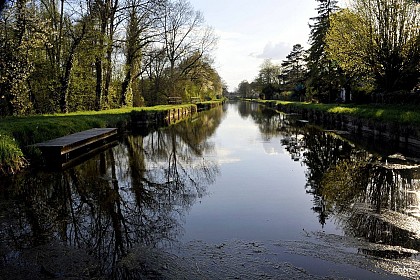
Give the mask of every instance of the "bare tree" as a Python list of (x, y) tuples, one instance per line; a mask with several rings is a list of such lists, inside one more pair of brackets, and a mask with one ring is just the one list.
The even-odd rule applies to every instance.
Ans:
[[(194, 10), (190, 3), (185, 0), (177, 0), (177, 1), (167, 3), (164, 15), (162, 19), (162, 24), (164, 32), (164, 45), (169, 63), (169, 78), (172, 86), (169, 90), (168, 96), (176, 95), (175, 89), (175, 85), (179, 77), (183, 74), (213, 48), (217, 40), (212, 29), (204, 25), (204, 19), (201, 13)], [(197, 59), (191, 61), (191, 63), (176, 73), (176, 68), (182, 60), (193, 56)]]
[(120, 106), (127, 106), (127, 99), (128, 91), (131, 89), (133, 95), (139, 94), (139, 88), (136, 80), (141, 75), (142, 71), (141, 67), (144, 48), (148, 45), (158, 40), (158, 36), (161, 34), (161, 30), (158, 28), (157, 23), (160, 15), (161, 5), (159, 1), (153, 0), (131, 0), (126, 11), (128, 19), (126, 26), (126, 33), (124, 55), (125, 53), (124, 79), (122, 83), (122, 86), (120, 98)]
[(112, 74), (112, 55), (114, 47), (114, 38), (119, 21), (116, 20), (121, 10), (119, 0), (90, 0), (89, 4), (91, 15), (96, 17), (98, 21), (97, 31), (98, 35), (96, 42), (98, 49), (95, 61), (96, 79), (96, 87), (95, 91), (96, 95), (95, 102), (95, 109), (99, 110), (108, 105), (108, 97)]

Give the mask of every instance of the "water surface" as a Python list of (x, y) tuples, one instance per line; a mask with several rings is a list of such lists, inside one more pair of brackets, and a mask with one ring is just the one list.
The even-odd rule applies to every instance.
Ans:
[[(213, 135), (206, 140), (215, 148), (203, 157), (216, 161), (220, 171), (214, 183), (208, 189), (209, 194), (193, 207), (186, 219), (184, 240), (192, 240), (197, 239), (209, 241), (221, 241), (234, 238), (256, 240), (293, 239), (300, 236), (304, 230), (309, 231), (324, 230), (331, 233), (338, 233), (342, 231), (336, 228), (333, 222), (319, 221), (318, 213), (313, 211), (314, 203), (314, 197), (306, 192), (306, 175), (307, 167), (302, 161), (293, 160), (282, 141), (296, 135), (289, 135), (291, 131), (283, 132), (279, 131), (277, 119), (262, 120), (257, 124), (254, 116), (249, 115), (251, 108), (241, 108), (234, 104), (230, 104), (226, 112), (224, 120)], [(240, 106), (258, 106), (255, 104), (245, 103)]]
[[(140, 259), (149, 259), (153, 249), (168, 251), (190, 258), (194, 268), (198, 265), (196, 260), (201, 258), (202, 269), (195, 272), (210, 275), (228, 271), (234, 277), (255, 270), (256, 260), (260, 259), (259, 267), (267, 266), (266, 273), (280, 278), (301, 273), (303, 268), (308, 278), (329, 277), (381, 278), (373, 270), (417, 278), (418, 252), (420, 248), (419, 199), (420, 179), (419, 168), (394, 149), (378, 154), (332, 132), (299, 121), (299, 117), (280, 114), (256, 104), (243, 102), (228, 104), (198, 115), (182, 123), (153, 131), (135, 130), (121, 138), (119, 144), (75, 167), (61, 171), (49, 171), (44, 168), (34, 169), (0, 181), (0, 267), (3, 274), (29, 280), (34, 275), (57, 277), (78, 277), (93, 278), (99, 275), (110, 278), (144, 277), (146, 266)], [(203, 257), (222, 254), (231, 256), (232, 267), (208, 265), (215, 260)], [(235, 268), (241, 261), (237, 254), (250, 257), (248, 270)], [(164, 276), (169, 256), (157, 269)], [(278, 274), (280, 267), (285, 274)]]

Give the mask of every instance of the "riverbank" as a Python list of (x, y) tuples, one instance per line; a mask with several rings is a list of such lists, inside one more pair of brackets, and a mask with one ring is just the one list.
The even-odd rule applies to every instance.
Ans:
[(299, 112), (313, 110), (326, 113), (340, 115), (344, 115), (351, 117), (381, 122), (396, 123), (407, 125), (420, 126), (420, 111), (416, 105), (385, 105), (381, 104), (375, 105), (336, 104), (324, 104), (318, 103), (296, 102), (283, 101), (265, 100), (248, 100), (256, 102), (263, 103), (271, 107), (276, 107), (276, 109), (280, 109), (288, 112), (293, 111)]
[[(253, 100), (251, 101), (265, 104), (269, 107), (285, 113), (295, 113), (300, 115), (302, 119), (321, 125), (325, 128), (353, 134), (359, 137), (364, 137), (370, 141), (380, 138), (389, 141), (393, 146), (416, 152), (420, 152), (420, 111), (415, 105), (366, 105), (344, 104), (321, 104), (298, 102), (275, 101), (259, 100)], [(416, 157), (420, 160), (420, 154)]]
[(221, 103), (221, 100), (191, 104), (163, 105), (149, 107), (144, 107), (115, 109), (100, 111), (87, 111), (64, 114), (34, 115), (30, 116), (10, 117), (2, 118), (0, 124), (0, 176), (10, 174), (15, 174), (29, 165), (28, 158), (35, 158), (41, 156), (39, 149), (30, 146), (34, 144), (70, 134), (93, 128), (116, 127), (120, 130), (124, 130), (130, 126), (132, 119), (134, 115), (147, 115), (160, 116), (161, 119), (169, 118), (168, 122), (172, 123), (174, 119), (179, 120), (187, 115), (184, 113), (179, 116), (179, 112), (196, 112), (201, 108), (209, 109)]

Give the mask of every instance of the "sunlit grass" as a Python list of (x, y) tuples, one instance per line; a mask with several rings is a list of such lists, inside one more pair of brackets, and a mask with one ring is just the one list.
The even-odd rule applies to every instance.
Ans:
[(100, 111), (90, 111), (76, 112), (65, 114), (52, 114), (2, 118), (0, 124), (0, 129), (6, 134), (15, 138), (21, 147), (84, 130), (96, 127), (118, 127), (123, 125), (128, 122), (132, 111), (165, 111), (176, 108), (196, 106), (197, 105), (186, 104), (184, 105), (162, 105), (150, 107), (125, 108)]
[(327, 110), (329, 113), (342, 114), (354, 114), (357, 109), (356, 108), (352, 108), (337, 106), (335, 106)]
[(12, 174), (17, 172), (26, 165), (26, 161), (23, 157), (23, 153), (13, 138), (3, 132), (0, 132), (0, 174)]

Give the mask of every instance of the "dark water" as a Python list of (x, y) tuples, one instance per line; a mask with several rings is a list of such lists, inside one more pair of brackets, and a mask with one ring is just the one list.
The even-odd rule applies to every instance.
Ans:
[[(182, 244), (198, 241), (213, 245), (232, 240), (267, 242), (300, 240), (308, 236), (343, 236), (365, 241), (374, 246), (356, 247), (349, 246), (346, 250), (358, 253), (362, 261), (365, 256), (397, 261), (415, 271), (420, 245), (420, 175), (418, 167), (393, 151), (381, 154), (375, 154), (335, 134), (298, 121), (298, 117), (279, 114), (252, 103), (237, 103), (204, 112), (188, 121), (149, 133), (131, 133), (123, 137), (118, 145), (73, 168), (58, 172), (50, 172), (43, 169), (26, 172), (0, 181), (0, 250), (2, 271), (11, 274), (22, 266), (29, 274), (32, 268), (43, 275), (59, 278), (64, 275), (49, 275), (48, 264), (40, 265), (34, 260), (41, 254), (52, 254), (51, 258), (59, 259), (68, 254), (85, 263), (92, 261), (92, 269), (86, 275), (115, 275), (115, 269), (134, 247), (142, 245), (151, 248), (177, 248)], [(310, 262), (314, 265), (322, 260), (311, 261), (307, 255), (300, 263)], [(340, 246), (340, 238), (334, 238), (335, 245)], [(395, 272), (404, 276), (418, 274)], [(51, 252), (51, 248), (61, 248), (59, 252)], [(303, 258), (297, 254), (292, 258)], [(22, 271), (22, 278), (27, 277)]]

